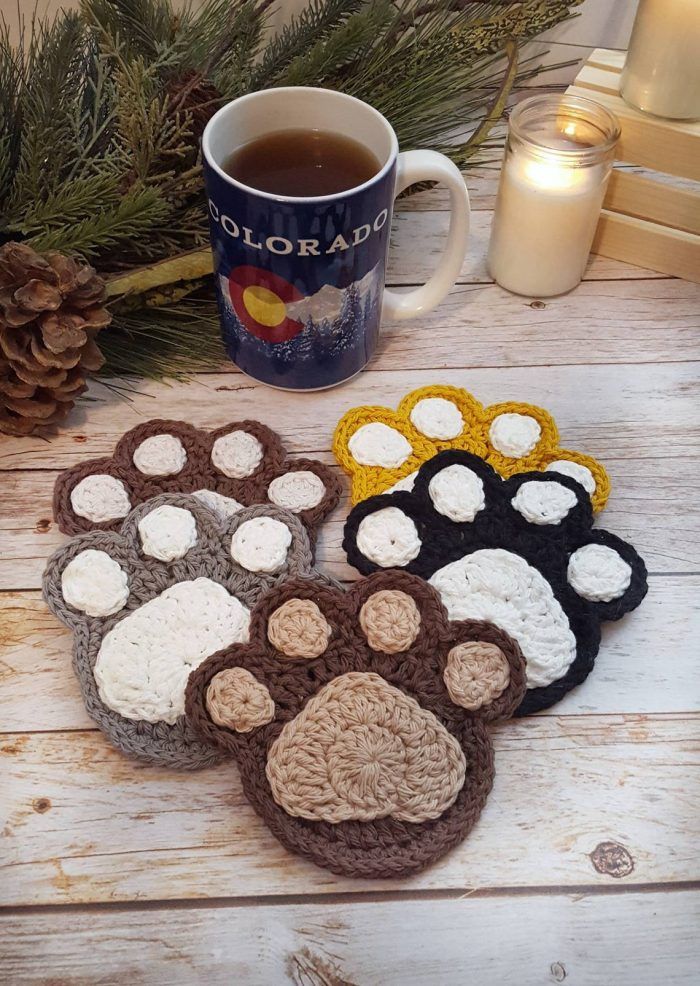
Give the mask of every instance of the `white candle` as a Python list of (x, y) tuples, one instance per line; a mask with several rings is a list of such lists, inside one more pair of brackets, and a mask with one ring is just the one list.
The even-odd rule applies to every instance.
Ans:
[(621, 94), (626, 101), (645, 112), (672, 119), (700, 119), (700, 0), (640, 0), (621, 83)]
[[(488, 258), (489, 271), (499, 285), (514, 293), (546, 297), (564, 293), (577, 285), (583, 275), (599, 216), (611, 163), (612, 151), (617, 135), (617, 127), (613, 117), (599, 106), (581, 107), (588, 101), (562, 95), (534, 97), (519, 105), (512, 115), (495, 212)], [(610, 123), (610, 131), (605, 132), (580, 115), (588, 109), (589, 118), (599, 113)], [(573, 101), (577, 104), (569, 111), (566, 104)]]

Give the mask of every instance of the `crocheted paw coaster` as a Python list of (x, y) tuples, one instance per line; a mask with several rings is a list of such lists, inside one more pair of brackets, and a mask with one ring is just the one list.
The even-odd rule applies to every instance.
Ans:
[(464, 838), (477, 820), (491, 788), (494, 774), (493, 751), (486, 722), (510, 716), (525, 690), (524, 663), (516, 642), (492, 624), (476, 621), (450, 623), (436, 593), (422, 580), (402, 572), (382, 572), (358, 582), (348, 593), (308, 579), (289, 580), (264, 596), (252, 613), (250, 644), (236, 645), (204, 662), (189, 678), (185, 714), (205, 740), (236, 756), (247, 797), (278, 839), (290, 850), (336, 873), (356, 877), (397, 877), (415, 872), (435, 861)]
[(551, 706), (590, 674), (600, 643), (600, 621), (616, 620), (640, 604), (647, 590), (645, 565), (632, 546), (604, 530), (592, 529), (592, 510), (589, 496), (575, 479), (552, 471), (523, 473), (504, 481), (483, 459), (464, 451), (442, 452), (420, 468), (412, 490), (371, 497), (353, 508), (346, 521), (343, 545), (350, 563), (364, 573), (386, 568), (404, 568), (427, 579), (438, 591), (451, 619), (490, 619), (517, 640), (527, 661), (528, 692), (516, 714), (525, 715)]
[(484, 407), (465, 389), (447, 386), (428, 386), (412, 391), (401, 400), (396, 411), (381, 406), (362, 406), (351, 409), (340, 420), (334, 433), (333, 448), (336, 459), (352, 480), (351, 500), (354, 504), (379, 493), (411, 489), (417, 469), (441, 450), (462, 449), (484, 458), (502, 477), (533, 470), (546, 470), (570, 476), (582, 484), (591, 497), (594, 511), (604, 508), (610, 489), (609, 477), (602, 465), (590, 456), (560, 447), (556, 423), (548, 412), (532, 404), (509, 402)]
[(132, 508), (163, 492), (193, 493), (224, 518), (230, 516), (243, 506), (269, 502), (295, 513), (313, 536), (317, 527), (338, 502), (341, 490), (339, 481), (331, 469), (319, 461), (302, 458), (289, 458), (277, 434), (257, 421), (234, 422), (211, 432), (200, 430), (182, 421), (154, 419), (133, 428), (120, 439), (112, 456), (84, 462), (59, 474), (54, 491), (54, 515), (62, 532), (70, 535), (94, 529), (118, 530), (124, 518)]
[(74, 667), (88, 712), (114, 745), (130, 756), (172, 767), (192, 769), (209, 765), (219, 759), (210, 746), (201, 742), (184, 718), (184, 690), (191, 670), (211, 655), (234, 642), (248, 640), (250, 610), (262, 593), (287, 577), (313, 573), (309, 536), (297, 516), (270, 504), (244, 508), (224, 522), (192, 495), (163, 494), (132, 510), (118, 532), (96, 531), (75, 538), (49, 559), (42, 586), (49, 607), (74, 633)]

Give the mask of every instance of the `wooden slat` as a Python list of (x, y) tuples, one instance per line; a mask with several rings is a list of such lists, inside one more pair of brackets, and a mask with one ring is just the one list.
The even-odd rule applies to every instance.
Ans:
[(592, 66), (589, 59), (576, 76), (575, 85), (595, 90), (596, 92), (618, 97), (620, 90), (620, 73), (607, 67)]
[(698, 152), (698, 141), (700, 137), (700, 124), (665, 121), (645, 115), (629, 106), (617, 96), (582, 83), (568, 87), (567, 93), (595, 100), (615, 113), (622, 125), (622, 134), (617, 150), (617, 159), (695, 180), (700, 180), (700, 156)]
[[(500, 167), (494, 162), (492, 166), (470, 169), (463, 173), (469, 193), (472, 211), (493, 210), (500, 176)], [(404, 194), (396, 202), (395, 211), (402, 212), (444, 210), (449, 209), (449, 196), (445, 186), (438, 185), (409, 195)], [(494, 156), (500, 158), (502, 152), (498, 150)]]
[[(685, 712), (695, 707), (695, 701), (687, 686), (697, 675), (697, 641), (700, 637), (700, 576), (652, 577), (649, 594), (640, 609), (619, 623), (606, 625), (596, 668), (583, 687), (574, 690), (547, 715)], [(2, 716), (0, 732), (69, 730), (94, 728), (83, 706), (78, 686), (71, 670), (71, 635), (48, 611), (38, 592), (0, 593), (0, 686), (2, 690)]]
[(658, 223), (665, 227), (669, 227), (700, 235), (700, 184), (694, 193), (686, 188), (675, 188), (666, 182), (661, 182), (626, 171), (615, 169), (611, 174), (603, 208), (615, 213), (622, 213)]
[(697, 926), (700, 916), (699, 892), (585, 896), (556, 895), (454, 900), (317, 903), (254, 907), (153, 908), (136, 914), (130, 910), (0, 916), (0, 945), (7, 981), (15, 986), (44, 986), (49, 981), (64, 986), (123, 983), (187, 986), (197, 981), (211, 986), (291, 984), (295, 986), (413, 986), (499, 983), (508, 986), (569, 981), (590, 986), (690, 986), (697, 974)]
[(691, 281), (700, 282), (700, 235), (666, 227), (634, 217), (622, 215), (603, 209), (596, 231), (592, 249), (596, 252), (623, 260), (635, 261)]
[(621, 74), (626, 58), (626, 51), (600, 48), (595, 48), (587, 58), (587, 64), (599, 68), (606, 69), (618, 75)]
[[(3, 872), (0, 876), (0, 903), (11, 905), (230, 896), (242, 897), (300, 893), (369, 890), (366, 881), (337, 878), (284, 851), (244, 800), (235, 766), (228, 764), (190, 775), (136, 765), (111, 748), (99, 733), (8, 734), (0, 739), (4, 828)], [(619, 886), (619, 877), (596, 868), (590, 854), (603, 842), (616, 842), (629, 857), (625, 886), (683, 882), (700, 877), (696, 847), (700, 832), (700, 788), (688, 779), (698, 754), (699, 714), (543, 717), (506, 723), (494, 728), (497, 777), (482, 818), (467, 840), (442, 861), (409, 881), (372, 881), (371, 889), (450, 889), (522, 887)]]

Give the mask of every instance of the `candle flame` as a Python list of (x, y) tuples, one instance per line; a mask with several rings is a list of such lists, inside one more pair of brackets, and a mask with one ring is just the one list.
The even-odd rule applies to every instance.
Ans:
[(562, 190), (576, 187), (581, 181), (581, 176), (577, 169), (565, 163), (552, 159), (551, 161), (537, 160), (527, 160), (524, 164), (524, 175), (531, 183), (544, 189)]

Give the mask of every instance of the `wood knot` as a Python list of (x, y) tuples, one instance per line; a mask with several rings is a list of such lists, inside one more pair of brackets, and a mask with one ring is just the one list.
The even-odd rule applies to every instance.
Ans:
[(599, 843), (590, 855), (594, 868), (600, 873), (616, 878), (622, 878), (628, 876), (634, 869), (634, 861), (628, 850), (622, 845), (612, 841), (607, 841)]
[(51, 808), (51, 800), (45, 797), (41, 797), (33, 800), (32, 805), (34, 811), (38, 813), (43, 814)]
[(546, 308), (546, 305), (543, 301), (535, 300), (529, 304), (530, 307), (537, 310), (541, 310)]
[(557, 983), (563, 982), (567, 978), (567, 973), (564, 965), (560, 962), (553, 962), (550, 967), (550, 971), (553, 981)]
[(73, 436), (73, 438), (74, 443), (79, 443), (81, 444), (86, 442), (87, 440), (87, 436), (85, 435), (77, 435)]
[(35, 531), (38, 533), (46, 533), (50, 530), (51, 526), (51, 519), (41, 519), (36, 522)]

